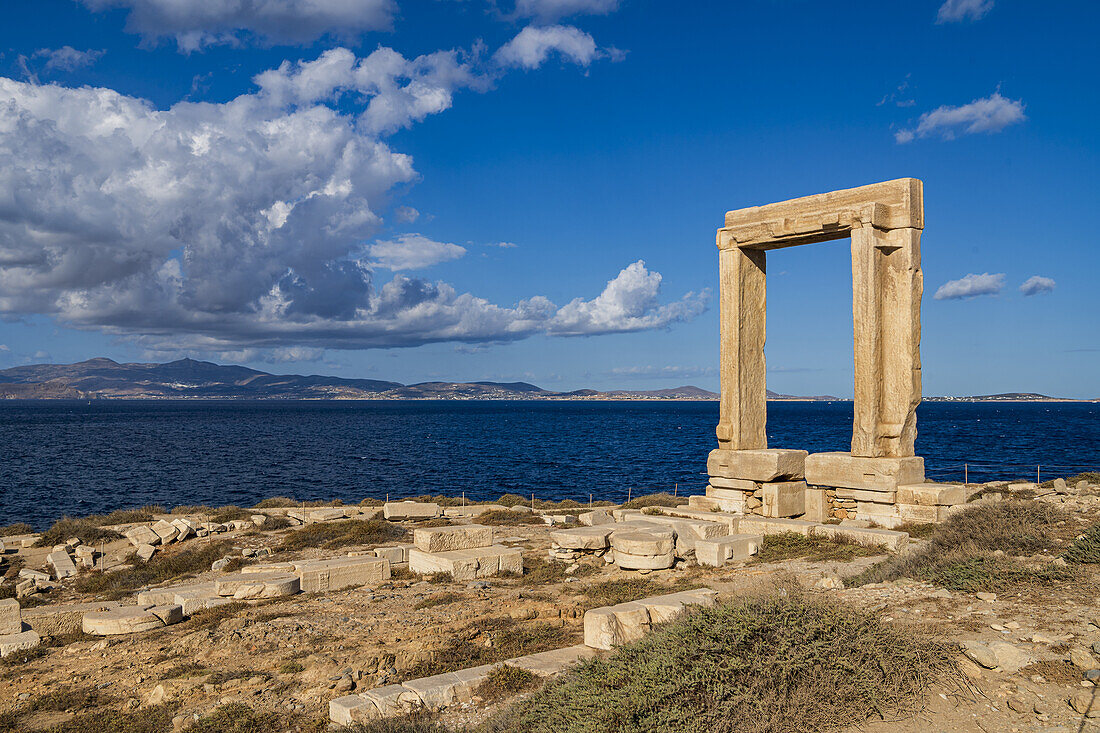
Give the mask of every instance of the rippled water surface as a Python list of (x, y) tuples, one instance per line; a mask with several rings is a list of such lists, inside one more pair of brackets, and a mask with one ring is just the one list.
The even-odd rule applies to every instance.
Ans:
[[(281, 495), (302, 499), (384, 497), (437, 492), (480, 499), (512, 492), (544, 498), (625, 499), (628, 490), (703, 491), (706, 453), (715, 446), (716, 403), (478, 402), (22, 402), (0, 402), (0, 525), (22, 520), (42, 528), (63, 514), (83, 515), (143, 504), (253, 504), (265, 497)], [(1100, 405), (1071, 403), (995, 404), (924, 403), (918, 411), (918, 454), (925, 457), (929, 479), (961, 481), (965, 462), (970, 462), (970, 480), (1034, 476), (1038, 463), (1045, 478), (1100, 468)], [(782, 403), (769, 403), (769, 445), (820, 451), (848, 449), (852, 403)]]

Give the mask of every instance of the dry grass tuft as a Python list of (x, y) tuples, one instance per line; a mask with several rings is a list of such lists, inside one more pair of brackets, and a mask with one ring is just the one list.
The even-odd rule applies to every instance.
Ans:
[(540, 681), (536, 675), (524, 669), (507, 665), (499, 665), (491, 670), (487, 679), (479, 685), (474, 694), (484, 701), (493, 701), (513, 696), (517, 694), (537, 687)]
[(419, 610), (451, 604), (466, 599), (462, 594), (451, 592), (443, 592), (425, 598), (421, 600), (414, 605), (414, 610)]
[(403, 679), (415, 679), (471, 667), (502, 662), (508, 659), (568, 646), (575, 642), (573, 629), (541, 623), (519, 622), (507, 617), (481, 619), (453, 633), (444, 644), (433, 651), (430, 659), (420, 661), (402, 672)]
[(354, 545), (381, 544), (404, 538), (407, 534), (406, 530), (397, 524), (378, 519), (364, 520), (349, 519), (344, 521), (320, 523), (307, 525), (291, 533), (283, 542), (279, 549), (293, 551), (314, 548), (337, 549)]
[(590, 608), (594, 608), (619, 604), (653, 596), (665, 595), (705, 587), (703, 584), (680, 578), (669, 584), (657, 582), (646, 577), (639, 576), (596, 583), (585, 588), (583, 592), (588, 601), (585, 605)]
[(813, 537), (789, 532), (777, 534), (765, 535), (758, 553), (752, 560), (757, 563), (768, 563), (791, 559), (802, 558), (812, 561), (834, 561), (849, 562), (858, 557), (867, 557), (885, 554), (881, 548), (870, 547), (842, 538)]
[(1083, 564), (1093, 564), (1100, 563), (1100, 524), (1094, 524), (1083, 534), (1075, 540), (1062, 556), (1068, 562)]
[(687, 503), (686, 498), (680, 498), (664, 492), (650, 494), (636, 497), (620, 506), (623, 509), (643, 509), (647, 507), (675, 507)]
[(952, 647), (907, 631), (898, 630), (882, 623), (874, 614), (795, 596), (772, 595), (696, 610), (603, 658), (585, 661), (575, 671), (548, 684), (508, 713), (509, 725), (498, 730), (522, 730), (529, 733), (665, 732), (780, 733), (845, 729), (876, 717), (898, 719), (913, 712), (935, 679), (956, 676)]
[(531, 513), (507, 509), (505, 510), (492, 510), (481, 514), (473, 518), (472, 522), (486, 526), (513, 526), (537, 524), (542, 524), (541, 518)]

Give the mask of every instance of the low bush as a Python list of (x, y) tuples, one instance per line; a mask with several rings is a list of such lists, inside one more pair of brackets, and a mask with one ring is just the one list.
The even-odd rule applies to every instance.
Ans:
[(660, 492), (636, 497), (621, 505), (621, 509), (643, 509), (647, 507), (675, 507), (687, 503), (686, 499), (675, 496), (666, 492)]
[(327, 720), (318, 719), (308, 720), (302, 716), (280, 712), (259, 711), (241, 703), (230, 703), (222, 705), (183, 728), (181, 733), (273, 733), (291, 730), (295, 730), (301, 733), (320, 733), (328, 728)]
[(185, 622), (190, 629), (209, 628), (216, 627), (224, 620), (236, 617), (249, 608), (248, 604), (242, 601), (234, 601), (234, 602), (200, 610), (191, 615)]
[(1012, 555), (1029, 555), (1056, 550), (1061, 546), (1058, 535), (1064, 531), (1065, 514), (1061, 509), (1038, 502), (1005, 500), (974, 505), (953, 514), (944, 523), (935, 526), (925, 546), (915, 552), (890, 558), (845, 581), (849, 587), (907, 577), (931, 582), (953, 590), (968, 591), (1002, 591), (1030, 587), (1048, 587), (1053, 584), (1075, 579), (1078, 575), (1074, 568), (1047, 563), (1029, 563), (1012, 559)]
[(129, 712), (124, 712), (108, 709), (82, 713), (66, 721), (46, 728), (40, 733), (118, 733), (162, 733), (173, 729), (172, 720), (175, 710), (174, 703), (150, 706)]
[(486, 680), (479, 685), (474, 694), (485, 701), (492, 701), (513, 696), (517, 694), (537, 687), (540, 679), (530, 671), (509, 665), (499, 665), (491, 670)]
[(608, 657), (586, 661), (572, 672), (548, 684), (509, 712), (507, 729), (532, 733), (663, 732), (764, 733), (839, 730), (876, 718), (897, 719), (913, 711), (934, 679), (955, 675), (952, 648), (912, 632), (886, 626), (874, 614), (788, 595), (759, 597), (694, 611), (630, 644), (618, 648)]
[(513, 576), (522, 586), (534, 586), (565, 582), (569, 578), (580, 578), (600, 572), (597, 567), (589, 564), (581, 564), (578, 569), (571, 574), (566, 572), (568, 566), (561, 562), (552, 562), (540, 555), (531, 554), (523, 556), (523, 565), (524, 571), (522, 576)]
[(847, 562), (859, 557), (883, 555), (884, 551), (880, 548), (866, 546), (840, 538), (813, 537), (790, 532), (765, 535), (758, 552), (752, 561), (760, 563), (774, 562), (791, 559), (802, 558), (812, 561), (838, 561)]
[(66, 516), (56, 521), (47, 531), (42, 534), (36, 543), (37, 547), (50, 547), (61, 544), (65, 544), (68, 540), (75, 537), (80, 539), (84, 544), (92, 545), (122, 538), (119, 533), (103, 527), (91, 518), (79, 519)]
[(540, 516), (527, 512), (517, 511), (511, 509), (499, 510), (486, 511), (473, 518), (474, 523), (487, 526), (515, 526), (535, 524), (542, 524)]
[(374, 720), (367, 722), (353, 724), (343, 729), (347, 733), (449, 733), (449, 729), (437, 721), (431, 713), (414, 713), (403, 717)]
[(147, 562), (142, 562), (135, 556), (129, 557), (132, 569), (113, 572), (94, 571), (78, 578), (75, 584), (76, 590), (83, 593), (106, 594), (114, 599), (142, 587), (186, 577), (209, 570), (212, 563), (234, 550), (229, 541), (217, 541), (183, 549), (174, 552), (162, 551)]
[(27, 534), (32, 534), (34, 531), (32, 526), (26, 523), (20, 522), (0, 527), (0, 538), (11, 536)]
[(1082, 564), (1093, 564), (1100, 563), (1100, 524), (1095, 524), (1073, 542), (1063, 555), (1064, 559), (1068, 562)]
[(664, 595), (705, 587), (701, 584), (684, 579), (678, 579), (671, 583), (660, 583), (645, 577), (633, 577), (629, 578), (613, 580), (595, 583), (582, 590), (588, 601), (587, 606), (591, 608), (614, 605), (653, 596)]
[(346, 546), (357, 545), (380, 544), (402, 539), (407, 535), (407, 531), (399, 525), (385, 520), (352, 520), (318, 523), (305, 526), (293, 532), (284, 539), (280, 549), (293, 551), (311, 548), (339, 549)]

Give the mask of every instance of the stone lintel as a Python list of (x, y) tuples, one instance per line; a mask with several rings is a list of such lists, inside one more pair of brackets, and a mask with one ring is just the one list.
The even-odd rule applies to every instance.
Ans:
[(966, 487), (961, 484), (948, 484), (925, 483), (910, 485), (899, 485), (897, 495), (898, 504), (906, 504), (928, 506), (948, 506), (966, 503), (967, 499)]
[(810, 453), (805, 460), (805, 475), (807, 483), (816, 486), (858, 489), (887, 492), (896, 491), (899, 485), (924, 483), (924, 460), (920, 456), (871, 458), (854, 456), (845, 452)]
[(709, 476), (730, 479), (765, 482), (802, 479), (805, 474), (805, 462), (809, 452), (802, 450), (780, 449), (766, 449), (734, 450), (718, 449), (711, 451), (708, 457), (708, 472)]
[(725, 216), (725, 227), (719, 231), (718, 245), (720, 249), (771, 249), (845, 238), (853, 229), (867, 226), (882, 230), (906, 228), (923, 229), (923, 184), (919, 179), (903, 178), (855, 188), (815, 195), (727, 212)]

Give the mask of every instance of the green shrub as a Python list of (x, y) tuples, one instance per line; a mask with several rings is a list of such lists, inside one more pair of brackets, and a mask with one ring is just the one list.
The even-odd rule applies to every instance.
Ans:
[(1068, 562), (1086, 564), (1093, 564), (1100, 563), (1100, 524), (1094, 524), (1082, 535), (1076, 539), (1063, 555), (1064, 559)]
[(495, 667), (490, 671), (488, 677), (479, 685), (474, 694), (485, 701), (491, 701), (509, 697), (536, 687), (539, 683), (539, 678), (530, 671), (516, 667), (502, 664)]
[(887, 626), (873, 614), (789, 596), (768, 596), (694, 611), (634, 642), (618, 648), (608, 657), (586, 661), (569, 674), (549, 683), (511, 711), (508, 729), (536, 733), (638, 733), (656, 731), (667, 733), (770, 733), (837, 730), (854, 726), (875, 717), (898, 718), (911, 712), (934, 679), (953, 673), (952, 648), (912, 632)]
[(1025, 587), (1045, 587), (1079, 577), (1075, 570), (1047, 563), (1033, 565), (1014, 560), (1009, 556), (1034, 554), (1059, 549), (1058, 534), (1066, 516), (1061, 509), (1038, 502), (1007, 500), (973, 505), (955, 513), (933, 530), (926, 545), (916, 552), (894, 557), (877, 564), (846, 581), (849, 587), (907, 577), (932, 582), (954, 590), (975, 591), (1002, 591)]

